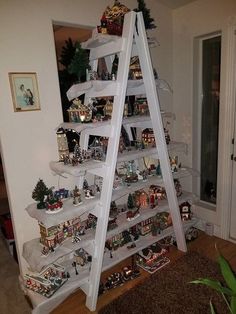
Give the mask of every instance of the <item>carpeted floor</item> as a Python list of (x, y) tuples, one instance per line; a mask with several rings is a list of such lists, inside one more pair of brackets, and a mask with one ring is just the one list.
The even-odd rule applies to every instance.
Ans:
[(211, 289), (201, 285), (190, 284), (189, 282), (198, 278), (208, 278), (217, 279), (224, 282), (220, 272), (218, 264), (211, 261), (195, 252), (189, 252), (174, 263), (170, 263), (165, 267), (140, 284), (110, 303), (99, 311), (99, 314), (138, 314), (142, 313), (155, 314), (210, 314), (209, 301), (211, 299), (218, 314), (224, 314), (228, 313), (226, 306), (221, 296)]
[(19, 272), (18, 265), (10, 254), (0, 232), (0, 314), (28, 314), (32, 312), (30, 308), (19, 285), (19, 279), (18, 281)]

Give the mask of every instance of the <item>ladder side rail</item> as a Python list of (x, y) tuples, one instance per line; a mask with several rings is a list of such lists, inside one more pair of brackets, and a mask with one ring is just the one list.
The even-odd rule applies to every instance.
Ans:
[(95, 250), (90, 273), (89, 286), (89, 294), (86, 299), (86, 306), (91, 310), (95, 310), (97, 301), (98, 291), (103, 261), (103, 256), (104, 252), (109, 214), (113, 183), (118, 151), (121, 127), (123, 115), (123, 111), (126, 93), (131, 52), (132, 46), (136, 14), (134, 11), (126, 14), (123, 27), (123, 32), (122, 37), (126, 39), (126, 45), (119, 55), (119, 63), (117, 76), (117, 80), (120, 84), (120, 91), (119, 96), (114, 97), (112, 118), (111, 123), (114, 128), (114, 133), (110, 136), (107, 149), (106, 166), (107, 170), (103, 180), (103, 183), (100, 200), (102, 205), (100, 215), (97, 222), (95, 237)]
[(137, 46), (140, 62), (146, 93), (148, 103), (153, 126), (153, 129), (155, 137), (158, 154), (162, 171), (163, 179), (166, 189), (167, 196), (171, 214), (178, 247), (179, 250), (186, 252), (187, 250), (185, 236), (182, 221), (180, 216), (179, 207), (178, 203), (169, 161), (169, 157), (167, 149), (160, 109), (159, 99), (154, 78), (153, 69), (150, 54), (142, 13), (137, 13), (137, 24), (138, 28), (135, 29), (135, 38)]

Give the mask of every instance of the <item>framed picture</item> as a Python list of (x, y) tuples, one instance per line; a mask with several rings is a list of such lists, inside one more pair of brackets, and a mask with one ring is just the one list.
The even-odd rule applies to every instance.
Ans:
[(37, 77), (36, 73), (11, 73), (13, 72), (9, 73), (9, 77), (13, 102), (14, 110), (16, 112), (30, 111), (35, 110), (40, 110), (39, 92), (38, 91)]

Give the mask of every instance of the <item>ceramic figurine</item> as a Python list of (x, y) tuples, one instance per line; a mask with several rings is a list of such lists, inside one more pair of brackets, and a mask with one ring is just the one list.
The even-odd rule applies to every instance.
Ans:
[(73, 204), (74, 206), (78, 206), (78, 205), (82, 204), (81, 195), (79, 190), (77, 186), (76, 185), (72, 193), (73, 197)]

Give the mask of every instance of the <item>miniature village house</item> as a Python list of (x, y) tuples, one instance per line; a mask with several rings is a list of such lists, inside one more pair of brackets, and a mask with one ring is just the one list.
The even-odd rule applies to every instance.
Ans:
[(143, 130), (142, 135), (142, 139), (145, 144), (153, 146), (155, 145), (155, 138), (154, 133), (152, 128), (147, 128)]
[(182, 202), (184, 203), (180, 204), (179, 209), (180, 207), (180, 213), (182, 220), (191, 220), (191, 205), (190, 203), (186, 201), (187, 202)]
[(144, 236), (145, 235), (151, 232), (153, 223), (153, 217), (151, 217), (147, 219), (141, 222), (140, 222), (139, 226), (140, 234)]
[(40, 273), (37, 275), (32, 275), (26, 274), (24, 277), (24, 283), (26, 287), (27, 288), (44, 296), (48, 298), (52, 296), (67, 280), (67, 275), (64, 267), (56, 263), (54, 263), (50, 265)]
[(81, 223), (80, 218), (74, 218), (70, 220), (69, 220), (58, 225), (47, 228), (41, 223), (39, 223), (40, 230), (40, 234), (41, 236), (40, 241), (45, 247), (52, 248), (56, 247), (56, 246), (61, 244), (66, 238), (71, 237), (75, 232), (79, 230)]
[(135, 201), (137, 207), (144, 208), (148, 207), (148, 193), (143, 190), (138, 190), (140, 191), (136, 191), (134, 195)]
[(135, 103), (134, 104), (134, 112), (139, 115), (145, 115), (149, 114), (149, 110), (147, 100), (146, 98), (139, 98), (141, 99), (136, 99)]

